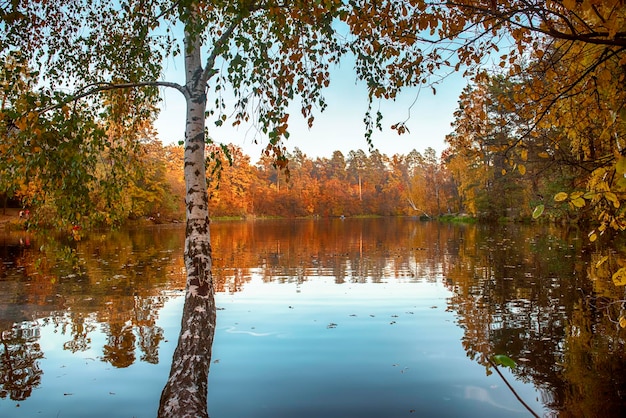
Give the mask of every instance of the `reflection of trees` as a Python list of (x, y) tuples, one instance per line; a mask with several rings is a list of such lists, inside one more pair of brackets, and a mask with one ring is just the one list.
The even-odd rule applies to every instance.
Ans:
[(623, 415), (626, 405), (626, 349), (623, 331), (611, 322), (609, 317), (600, 313), (588, 299), (576, 307), (570, 320), (564, 344), (565, 355), (562, 373), (564, 384), (562, 407), (571, 417), (615, 417)]
[(100, 328), (107, 334), (107, 342), (102, 349), (102, 359), (117, 367), (126, 367), (136, 361), (136, 351), (140, 352), (140, 361), (158, 363), (158, 347), (163, 338), (163, 330), (156, 325), (159, 311), (168, 298), (165, 291), (183, 288), (185, 279), (182, 258), (180, 251), (184, 237), (183, 229), (149, 228), (142, 230), (118, 231), (101, 235), (95, 234), (79, 242), (64, 243), (48, 237), (39, 237), (31, 248), (20, 247), (18, 251), (1, 250), (3, 279), (0, 283), (0, 329), (3, 346), (0, 376), (2, 395), (18, 399), (28, 397), (34, 385), (39, 384), (40, 371), (35, 360), (43, 356), (37, 344), (38, 334), (27, 339), (14, 336), (15, 326), (28, 319), (40, 318), (54, 326), (59, 334), (69, 336), (63, 346), (67, 351), (78, 352), (92, 348), (91, 333)]
[(378, 282), (392, 278), (417, 278), (422, 279), (435, 276), (442, 271), (441, 263), (445, 261), (443, 250), (453, 228), (444, 225), (442, 234), (440, 226), (434, 223), (421, 223), (406, 219), (374, 219), (356, 220), (325, 219), (321, 220), (273, 221), (251, 223), (213, 224), (212, 235), (214, 254), (214, 275), (217, 291), (239, 291), (254, 274), (260, 274), (264, 281), (302, 282), (321, 276), (334, 277), (336, 283), (353, 282)]
[[(443, 280), (454, 293), (449, 302), (465, 332), (462, 343), (469, 356), (487, 367), (484, 356), (504, 353), (519, 362), (515, 374), (544, 389), (547, 404), (571, 416), (594, 416), (593, 411), (603, 411), (608, 417), (624, 406), (626, 354), (623, 332), (615, 322), (623, 312), (623, 293), (618, 293), (611, 281), (612, 272), (626, 260), (626, 255), (615, 250), (593, 251), (585, 246), (586, 239), (550, 226), (542, 230), (511, 225), (494, 228), (421, 223), (410, 219), (316, 220), (212, 223), (213, 275), (217, 292), (237, 292), (255, 275), (265, 280), (300, 283), (322, 276), (333, 277), (336, 283)], [(30, 338), (16, 337), (14, 325), (33, 318), (48, 318), (67, 339), (63, 347), (73, 353), (92, 348), (91, 333), (100, 328), (108, 335), (101, 358), (117, 367), (127, 367), (137, 360), (156, 363), (163, 330), (156, 325), (158, 314), (172, 290), (184, 289), (185, 276), (182, 257), (183, 229), (157, 229), (122, 231), (91, 237), (57, 252), (53, 242), (45, 241), (44, 252), (39, 251), (41, 244), (11, 252), (0, 282), (0, 329), (4, 330), (1, 375), (3, 396), (28, 396), (30, 390), (18, 385), (39, 383), (37, 333)], [(12, 374), (17, 365), (27, 365), (27, 371)]]
[(163, 306), (165, 299), (160, 297), (154, 297), (145, 299), (135, 298), (135, 307), (134, 311), (135, 315), (133, 322), (137, 330), (139, 340), (138, 344), (142, 353), (141, 360), (154, 364), (158, 364), (158, 348), (159, 344), (163, 339), (163, 329), (155, 324), (158, 317), (158, 312)]
[[(613, 408), (624, 406), (624, 379), (612, 377), (612, 372), (623, 376), (624, 365), (624, 342), (614, 323), (611, 331), (601, 325), (607, 317), (589, 308), (589, 300), (594, 298), (593, 286), (587, 275), (590, 254), (583, 246), (584, 239), (568, 236), (560, 231), (547, 230), (537, 235), (527, 233), (536, 230), (511, 226), (497, 230), (474, 228), (462, 237), (462, 244), (447, 247), (455, 256), (446, 273), (455, 296), (450, 298), (450, 307), (457, 312), (459, 324), (465, 331), (462, 343), (470, 358), (486, 366), (486, 356), (505, 354), (518, 361), (518, 366), (514, 372), (520, 379), (533, 381), (535, 385), (544, 389), (546, 404), (568, 416), (615, 416)], [(587, 385), (592, 380), (614, 382), (610, 384), (596, 382), (591, 386), (603, 391), (590, 392)], [(600, 402), (604, 404), (602, 410), (593, 405)], [(596, 414), (604, 409), (608, 414)]]
[[(81, 314), (71, 314), (71, 317), (67, 323), (71, 324), (71, 331), (72, 339), (64, 343), (63, 348), (73, 353), (88, 350), (91, 345), (91, 339), (88, 335), (96, 329), (93, 319), (86, 320)], [(65, 329), (63, 333), (65, 335)]]
[(117, 322), (107, 324), (106, 330), (107, 338), (107, 343), (103, 348), (103, 359), (112, 365), (119, 368), (127, 367), (133, 364), (135, 360), (135, 336), (133, 332), (133, 328), (131, 323), (121, 323)]
[(10, 397), (10, 399), (19, 401), (27, 399), (35, 387), (39, 386), (43, 372), (39, 367), (39, 359), (44, 358), (38, 343), (39, 335), (39, 328), (33, 323), (23, 323), (14, 325), (12, 330), (0, 332), (0, 398)]

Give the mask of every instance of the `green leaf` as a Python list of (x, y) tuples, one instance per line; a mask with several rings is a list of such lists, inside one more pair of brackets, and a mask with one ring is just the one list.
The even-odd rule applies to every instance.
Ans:
[(532, 214), (533, 219), (536, 219), (540, 217), (543, 213), (545, 208), (543, 204), (539, 205), (534, 209), (534, 210)]
[(516, 363), (512, 359), (505, 355), (494, 355), (492, 358), (495, 364), (504, 366), (513, 369), (516, 367)]

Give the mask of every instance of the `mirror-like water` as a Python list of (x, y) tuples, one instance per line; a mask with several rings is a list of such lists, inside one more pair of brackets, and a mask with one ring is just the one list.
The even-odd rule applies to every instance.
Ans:
[[(486, 359), (495, 354), (506, 354), (518, 363), (514, 370), (499, 368), (514, 390), (538, 415), (618, 417), (626, 405), (626, 357), (623, 331), (616, 323), (625, 293), (614, 287), (601, 259), (608, 254), (615, 258), (616, 249), (590, 247), (584, 233), (548, 227), (510, 225), (494, 227), (440, 225), (403, 219), (214, 222), (212, 235), (218, 314), (209, 385), (209, 412), (212, 417), (480, 417), (531, 416)], [(0, 237), (0, 417), (155, 417), (177, 338), (184, 299), (183, 227), (164, 226), (92, 235), (80, 242), (66, 246), (50, 238), (11, 232)]]

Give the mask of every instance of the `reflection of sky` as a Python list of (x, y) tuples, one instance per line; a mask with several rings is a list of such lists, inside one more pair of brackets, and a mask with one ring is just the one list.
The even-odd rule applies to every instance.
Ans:
[[(460, 342), (463, 331), (456, 326), (454, 314), (446, 311), (446, 300), (450, 293), (439, 283), (403, 283), (392, 279), (379, 283), (336, 285), (333, 277), (322, 277), (298, 284), (263, 283), (259, 277), (254, 277), (239, 294), (217, 294), (218, 320), (210, 379), (209, 411), (213, 417), (253, 416), (258, 417), (378, 417), (409, 416), (412, 410), (419, 416), (527, 416), (526, 412), (496, 376), (486, 377), (484, 369), (467, 358)], [(537, 396), (532, 387), (517, 384), (517, 389), (531, 401)]]
[[(209, 385), (209, 411), (212, 417), (383, 417), (418, 416), (485, 417), (528, 416), (496, 374), (486, 377), (484, 368), (467, 358), (460, 342), (463, 332), (455, 323), (455, 314), (446, 310), (449, 291), (439, 282), (410, 282), (389, 278), (380, 283), (335, 283), (334, 277), (315, 277), (304, 283), (265, 283), (259, 275), (254, 275), (240, 293), (217, 293), (218, 316)], [(62, 347), (72, 338), (69, 329), (64, 333), (52, 323), (42, 324), (40, 344), (45, 358), (39, 361), (44, 372), (41, 386), (17, 409), (14, 402), (3, 401), (0, 405), (2, 416), (122, 417), (153, 417), (167, 376), (173, 351), (178, 335), (183, 297), (173, 297), (159, 312), (158, 326), (164, 328), (165, 340), (159, 347), (159, 365), (137, 361), (129, 367), (119, 369), (102, 360), (102, 348), (107, 342), (100, 325), (91, 334), (91, 349), (73, 354)], [(541, 412), (533, 386), (520, 384), (507, 372), (508, 377), (522, 397)]]

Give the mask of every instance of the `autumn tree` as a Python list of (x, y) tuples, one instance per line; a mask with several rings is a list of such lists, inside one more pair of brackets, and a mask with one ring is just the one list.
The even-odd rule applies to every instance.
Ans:
[(153, 136), (148, 136), (138, 144), (138, 148), (129, 159), (129, 174), (127, 183), (120, 203), (125, 209), (124, 216), (132, 218), (143, 217), (151, 217), (157, 222), (162, 222), (166, 220), (181, 218), (184, 212), (177, 201), (181, 195), (181, 179), (176, 180), (176, 174), (181, 172), (180, 165), (172, 165), (172, 159), (176, 163), (175, 147), (164, 148), (160, 141)]
[[(185, 250), (188, 279), (182, 331), (160, 412), (164, 416), (206, 416), (207, 379), (215, 311), (213, 293), (205, 162), (206, 118), (217, 124), (256, 121), (259, 141), (267, 141), (267, 153), (274, 155), (279, 166), (285, 166), (282, 141), (288, 137), (289, 105), (298, 100), (303, 117), (312, 125), (315, 110), (327, 106), (321, 91), (330, 84), (330, 68), (348, 53), (354, 57), (356, 78), (366, 83), (370, 101), (395, 98), (402, 87), (428, 82), (427, 75), (441, 68), (477, 64), (503, 37), (516, 43), (503, 60), (513, 62), (536, 42), (537, 50), (548, 39), (598, 47), (587, 69), (594, 69), (608, 60), (619, 62), (624, 45), (623, 10), (621, 1), (525, 1), (497, 2), (489, 0), (452, 2), (391, 0), (376, 2), (361, 0), (294, 1), (287, 3), (270, 0), (206, 1), (127, 0), (123, 1), (76, 0), (37, 2), (14, 0), (1, 3), (0, 46), (3, 54), (20, 50), (41, 77), (39, 95), (10, 118), (32, 145), (28, 159), (42, 163), (41, 156), (54, 149), (56, 162), (62, 162), (66, 180), (54, 178), (53, 186), (66, 194), (56, 196), (65, 203), (60, 213), (75, 217), (86, 208), (81, 200), (70, 197), (89, 193), (83, 169), (91, 167), (91, 158), (112, 145), (104, 134), (112, 123), (122, 128), (132, 141), (132, 125), (150, 117), (154, 110), (158, 86), (176, 89), (186, 99), (185, 164), (187, 231)], [(162, 63), (173, 54), (184, 58), (184, 82), (162, 81)], [(382, 115), (371, 107), (365, 116), (365, 135), (370, 140), (373, 129), (382, 128)], [(584, 70), (584, 80), (604, 80), (605, 76)], [(233, 92), (234, 105), (228, 108), (226, 90)], [(45, 170), (62, 172), (61, 165), (48, 164)], [(401, 123), (395, 126), (400, 131), (406, 128)], [(606, 83), (607, 88), (621, 85)]]
[[(564, 189), (557, 198), (574, 210), (582, 208), (594, 211), (601, 226), (589, 236), (593, 238), (609, 228), (623, 230), (624, 224), (621, 209), (624, 192), (622, 178), (622, 145), (626, 120), (624, 109), (624, 61), (626, 57), (626, 7), (622, 1), (574, 0), (554, 1), (534, 0), (529, 1), (495, 2), (486, 1), (468, 2), (452, 2), (447, 12), (449, 17), (456, 17), (457, 26), (448, 33), (469, 33), (465, 30), (467, 22), (473, 22), (480, 31), (479, 44), (492, 51), (492, 56), (500, 54), (500, 67), (507, 69), (508, 75), (522, 79), (511, 98), (516, 104), (516, 111), (528, 122), (515, 141), (508, 145), (508, 152), (526, 148), (549, 132), (555, 133), (542, 151), (547, 157), (559, 159), (564, 148), (576, 158), (569, 159), (570, 167), (578, 166), (587, 173)], [(480, 60), (483, 55), (475, 42), (466, 42), (462, 48), (466, 58)], [(513, 43), (510, 47), (502, 49), (505, 44), (496, 42), (505, 33)], [(546, 201), (546, 207), (554, 204)]]
[(347, 160), (347, 169), (349, 177), (351, 182), (357, 186), (358, 199), (359, 205), (359, 210), (362, 210), (363, 192), (363, 178), (366, 162), (367, 157), (364, 151), (359, 149), (359, 150), (349, 152)]
[(465, 89), (459, 101), (459, 108), (455, 113), (454, 132), (445, 138), (454, 154), (449, 162), (451, 166), (460, 164), (463, 169), (454, 171), (459, 189), (471, 213), (480, 217), (493, 220), (506, 217), (512, 208), (524, 207), (525, 201), (520, 176), (526, 174), (526, 162), (528, 158), (528, 148), (514, 146), (520, 139), (520, 118), (503, 97), (514, 92), (510, 82), (499, 75), (494, 77), (483, 77), (473, 87)]
[(420, 216), (435, 217), (443, 214), (448, 206), (448, 189), (446, 188), (447, 178), (444, 167), (441, 163), (434, 149), (429, 147), (422, 154), (414, 150), (407, 157), (407, 169), (408, 177), (406, 181), (407, 193), (406, 191), (405, 198), (415, 213)]
[(212, 213), (224, 216), (244, 216), (252, 211), (252, 202), (250, 190), (254, 181), (254, 169), (250, 164), (250, 157), (244, 154), (240, 148), (231, 144), (224, 147), (211, 143), (208, 148), (208, 163), (209, 167), (208, 180), (210, 200), (209, 202)]
[(167, 182), (168, 188), (171, 194), (168, 199), (167, 206), (171, 211), (171, 215), (173, 219), (183, 219), (185, 212), (185, 186), (184, 173), (181, 167), (184, 167), (184, 150), (182, 146), (171, 144), (164, 147), (162, 157), (166, 165), (165, 181)]

